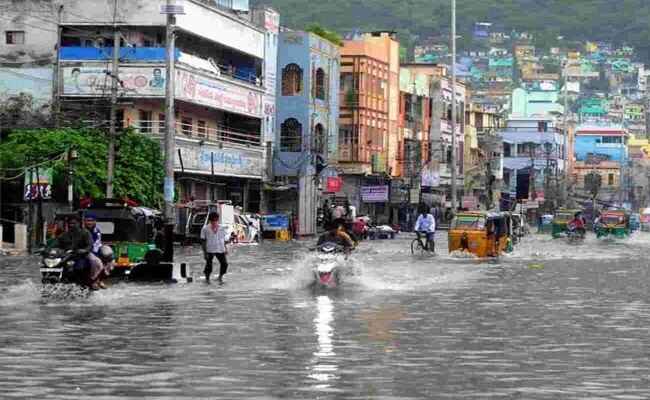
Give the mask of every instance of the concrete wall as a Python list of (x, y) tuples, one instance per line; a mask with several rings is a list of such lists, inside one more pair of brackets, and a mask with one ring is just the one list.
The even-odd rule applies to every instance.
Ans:
[[(33, 63), (41, 65), (51, 64), (55, 58), (55, 47), (57, 40), (57, 14), (54, 0), (32, 0), (28, 1), (0, 0), (0, 32), (2, 36), (0, 42), (0, 65), (10, 67), (18, 67), (25, 63)], [(25, 37), (24, 44), (6, 44), (5, 31), (25, 31)]]
[(586, 158), (588, 153), (600, 154), (609, 156), (612, 161), (623, 162), (627, 161), (627, 149), (625, 144), (602, 143), (603, 136), (589, 135), (577, 135), (575, 141), (575, 156), (577, 161), (584, 161)]

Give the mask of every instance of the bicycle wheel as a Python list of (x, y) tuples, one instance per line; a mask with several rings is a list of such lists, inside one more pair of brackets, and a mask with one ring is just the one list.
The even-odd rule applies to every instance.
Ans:
[(412, 255), (414, 255), (425, 252), (424, 251), (424, 247), (421, 241), (417, 238), (411, 242), (411, 249)]

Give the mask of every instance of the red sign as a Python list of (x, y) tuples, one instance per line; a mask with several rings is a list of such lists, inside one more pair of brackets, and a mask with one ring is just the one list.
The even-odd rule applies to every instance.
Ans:
[(341, 178), (337, 177), (327, 177), (326, 191), (330, 193), (337, 193), (341, 191), (343, 182)]

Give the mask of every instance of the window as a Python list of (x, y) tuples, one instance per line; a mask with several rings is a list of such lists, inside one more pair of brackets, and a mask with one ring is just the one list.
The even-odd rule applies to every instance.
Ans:
[(152, 129), (152, 113), (151, 111), (139, 110), (139, 129), (141, 133), (151, 133)]
[(5, 32), (6, 40), (6, 44), (13, 45), (17, 45), (24, 44), (25, 42), (25, 32), (23, 31), (7, 31)]
[(325, 154), (327, 146), (327, 140), (326, 136), (325, 131), (322, 124), (317, 124), (314, 128), (314, 149), (317, 154)]
[(296, 64), (291, 63), (287, 65), (282, 71), (282, 96), (292, 96), (299, 95), (302, 90), (302, 82), (303, 72), (301, 68)]
[(198, 120), (197, 123), (197, 132), (199, 137), (206, 137), (207, 135), (206, 121)]
[(182, 133), (188, 136), (192, 136), (193, 125), (192, 127), (193, 122), (191, 118), (189, 118), (185, 117), (181, 119), (181, 129)]
[(620, 137), (611, 137), (605, 136), (603, 137), (602, 138), (602, 143), (612, 143), (621, 144), (622, 142), (622, 138)]
[(546, 121), (539, 121), (538, 124), (538, 132), (547, 132), (547, 130), (548, 126)]
[(318, 68), (315, 75), (315, 96), (317, 99), (326, 100), (326, 78), (325, 73), (322, 68)]
[(280, 143), (280, 151), (285, 152), (300, 152), (302, 149), (302, 126), (297, 120), (293, 118), (289, 118), (281, 124)]
[(504, 153), (504, 157), (511, 157), (512, 155), (511, 156), (512, 147), (510, 143), (508, 143), (504, 142), (503, 145)]
[(163, 133), (165, 131), (166, 121), (166, 115), (162, 113), (161, 112), (158, 116), (158, 127), (159, 133)]
[(608, 176), (608, 184), (609, 186), (613, 186), (614, 184), (614, 178), (615, 178), (613, 173), (609, 173)]

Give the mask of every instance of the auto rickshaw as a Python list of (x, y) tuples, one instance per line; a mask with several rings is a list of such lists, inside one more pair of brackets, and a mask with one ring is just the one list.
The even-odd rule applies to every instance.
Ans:
[(630, 215), (627, 211), (621, 210), (609, 210), (603, 212), (600, 217), (598, 223), (595, 227), (595, 230), (598, 238), (602, 238), (611, 236), (618, 238), (624, 238), (630, 235)]
[(471, 212), (463, 212), (456, 215), (451, 224), (448, 234), (449, 251), (467, 251), (481, 258), (492, 257), (497, 257), (506, 251), (509, 242), (508, 231), (508, 216), (503, 213), (496, 213), (477, 211)]
[(561, 237), (567, 233), (568, 225), (569, 222), (574, 219), (575, 214), (583, 211), (578, 209), (558, 209), (554, 215), (552, 223), (552, 234), (553, 238), (557, 238)]
[(126, 205), (119, 201), (106, 200), (96, 203), (90, 208), (84, 210), (84, 214), (91, 213), (95, 216), (98, 226), (102, 234), (102, 242), (111, 246), (115, 256), (115, 272), (124, 273), (139, 264), (144, 262), (149, 253), (155, 256), (163, 251), (156, 244), (159, 231), (162, 226), (162, 217), (159, 211), (143, 207), (134, 207)]

